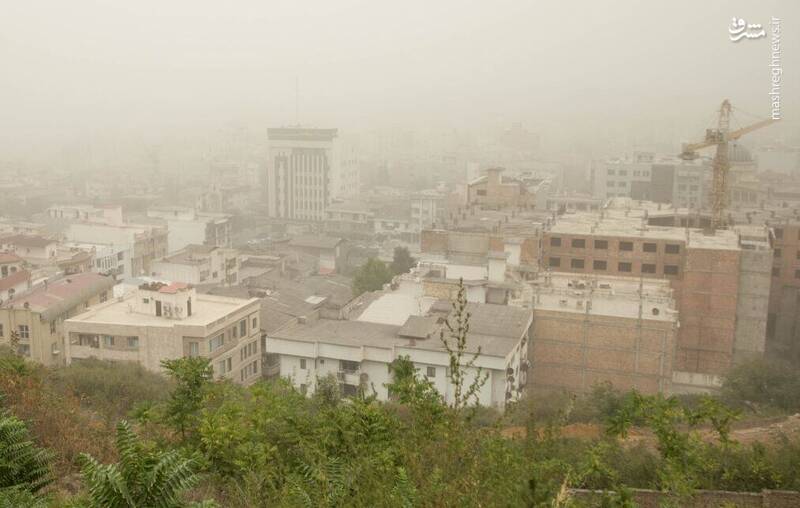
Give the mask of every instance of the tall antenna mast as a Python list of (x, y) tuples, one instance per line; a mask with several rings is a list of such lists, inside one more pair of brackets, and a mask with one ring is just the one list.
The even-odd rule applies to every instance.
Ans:
[(300, 124), (299, 119), (299, 78), (300, 77), (296, 76), (296, 81), (295, 85), (296, 85), (295, 111), (295, 124), (299, 127)]

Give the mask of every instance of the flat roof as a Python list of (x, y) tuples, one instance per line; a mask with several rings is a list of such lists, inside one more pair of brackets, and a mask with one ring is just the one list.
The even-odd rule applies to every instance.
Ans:
[(257, 298), (245, 299), (205, 294), (197, 294), (192, 301), (192, 315), (181, 319), (171, 319), (166, 317), (134, 312), (130, 310), (133, 299), (142, 297), (142, 293), (132, 292), (120, 299), (113, 299), (90, 308), (85, 312), (71, 318), (66, 321), (78, 323), (113, 324), (136, 326), (167, 327), (173, 327), (177, 325), (192, 326), (207, 326), (254, 303), (259, 303)]
[(66, 276), (61, 279), (40, 284), (23, 293), (18, 294), (12, 299), (2, 304), (1, 308), (22, 308), (26, 302), (30, 310), (41, 314), (43, 319), (48, 320), (87, 300), (92, 296), (112, 288), (115, 282), (113, 278), (89, 272)]
[(619, 238), (665, 240), (685, 243), (689, 248), (739, 250), (739, 237), (735, 231), (718, 229), (713, 234), (707, 233), (701, 229), (677, 227), (647, 225), (646, 216), (642, 210), (633, 210), (607, 209), (601, 212), (585, 212), (569, 213), (559, 216), (549, 229), (550, 234), (617, 237)]
[(642, 279), (634, 277), (608, 276), (594, 276), (588, 277), (572, 273), (553, 272), (548, 274), (543, 273), (530, 283), (532, 290), (532, 305), (534, 309), (594, 315), (638, 319), (641, 312), (641, 319), (663, 321), (677, 321), (676, 306), (669, 281), (665, 279)]

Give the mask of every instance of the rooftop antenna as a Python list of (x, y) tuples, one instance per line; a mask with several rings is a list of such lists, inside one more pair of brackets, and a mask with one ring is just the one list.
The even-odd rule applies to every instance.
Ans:
[(300, 77), (296, 76), (295, 89), (296, 94), (295, 101), (295, 123), (298, 127), (300, 126), (299, 117), (299, 78)]

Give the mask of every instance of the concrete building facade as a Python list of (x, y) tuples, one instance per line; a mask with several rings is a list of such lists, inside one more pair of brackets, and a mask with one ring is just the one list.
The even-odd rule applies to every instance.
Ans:
[(341, 187), (341, 178), (336, 150), (337, 129), (289, 128), (268, 128), (269, 146), (269, 156), (266, 166), (264, 182), (264, 193), (268, 215), (275, 218), (321, 221), (325, 220), (327, 208)]
[(111, 299), (114, 279), (93, 273), (83, 273), (36, 285), (27, 291), (15, 294), (0, 304), (0, 342), (10, 344), (11, 332), (16, 332), (18, 339), (17, 350), (21, 355), (44, 365), (61, 365), (65, 364), (64, 321), (91, 306)]
[(245, 385), (253, 384), (261, 375), (261, 335), (258, 299), (245, 299), (199, 294), (190, 285), (179, 283), (148, 283), (123, 296), (92, 307), (65, 322), (66, 344), (66, 363), (70, 363), (90, 358), (105, 360), (135, 362), (152, 371), (162, 372), (162, 360), (199, 356), (209, 358), (216, 378), (226, 378)]

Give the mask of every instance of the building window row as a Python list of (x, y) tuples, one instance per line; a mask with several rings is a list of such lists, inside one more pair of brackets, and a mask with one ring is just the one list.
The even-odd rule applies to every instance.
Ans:
[[(618, 250), (623, 251), (630, 252), (634, 251), (634, 242), (622, 240), (618, 242)], [(658, 244), (653, 242), (644, 242), (642, 245), (642, 251), (648, 253), (658, 253)], [(680, 254), (680, 244), (665, 244), (664, 251), (667, 254)], [(595, 239), (593, 243), (594, 249), (599, 250), (607, 250), (609, 246), (608, 240)], [(582, 238), (575, 238), (571, 240), (570, 245), (573, 248), (586, 248), (586, 240)], [(562, 247), (562, 237), (550, 237), (550, 247)], [(800, 252), (797, 257), (800, 259)]]
[[(605, 260), (593, 260), (591, 268), (595, 271), (606, 271), (608, 268), (608, 262)], [(657, 269), (656, 264), (648, 263), (641, 263), (641, 273), (646, 274), (657, 274)], [(631, 262), (621, 261), (617, 265), (617, 271), (623, 273), (631, 273), (633, 270), (633, 265)], [(679, 270), (678, 265), (663, 265), (663, 275), (679, 275)], [(585, 265), (585, 260), (580, 258), (572, 258), (570, 261), (570, 268), (575, 269), (584, 269)], [(548, 260), (549, 267), (554, 268), (561, 267), (561, 257), (551, 257)], [(776, 273), (773, 269), (773, 275)]]
[(249, 378), (258, 373), (258, 359), (246, 365), (241, 369), (240, 374), (240, 381), (244, 381)]
[(258, 352), (258, 341), (254, 341), (247, 344), (240, 350), (240, 360), (243, 361)]

